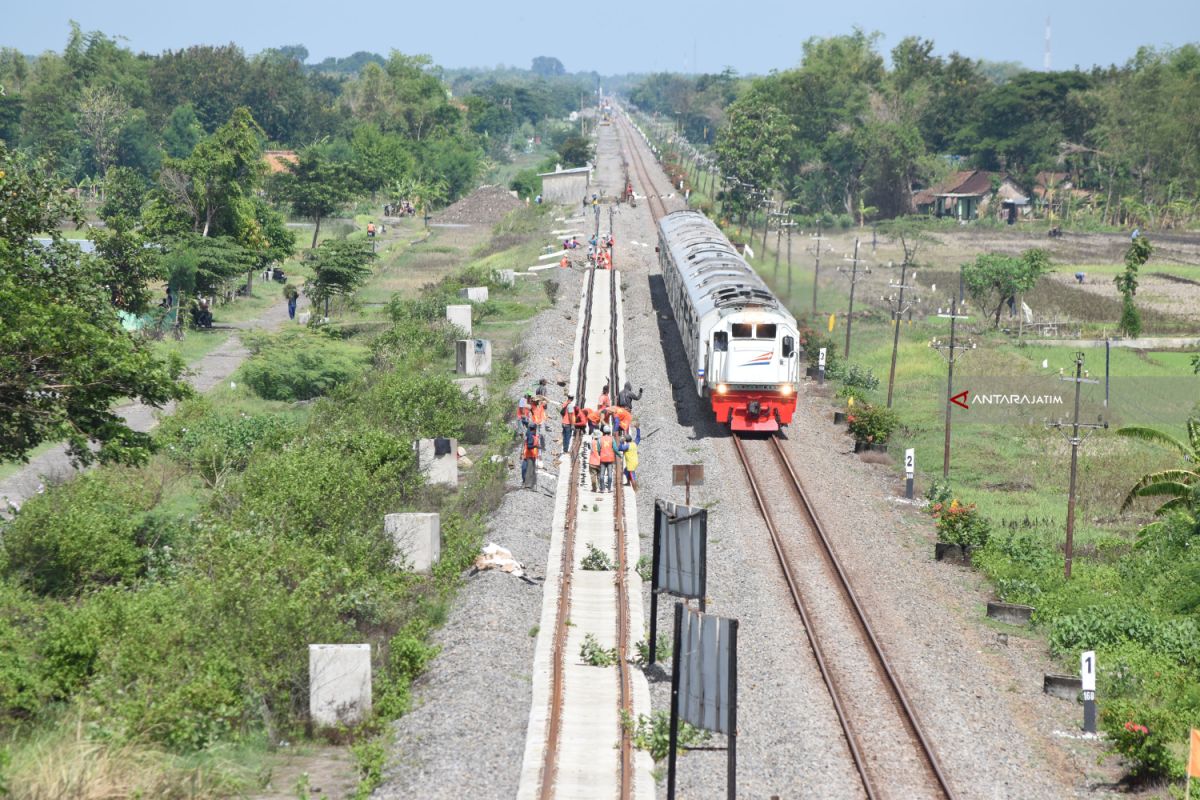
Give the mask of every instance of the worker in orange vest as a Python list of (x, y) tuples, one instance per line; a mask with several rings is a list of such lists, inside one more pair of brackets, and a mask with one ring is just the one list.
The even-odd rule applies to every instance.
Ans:
[(569, 265), (569, 260), (568, 256), (564, 254), (560, 262), (560, 269), (567, 269)]
[(518, 401), (517, 410), (517, 433), (523, 435), (528, 425), (530, 416), (531, 394), (527, 393)]
[(594, 433), (599, 427), (601, 423), (601, 415), (599, 411), (595, 409), (588, 408), (585, 411), (588, 423), (588, 429), (589, 433)]
[(537, 462), (539, 454), (538, 443), (538, 436), (535, 428), (531, 426), (526, 431), (523, 442), (521, 472), (524, 489), (537, 489)]
[(599, 397), (597, 406), (598, 410), (603, 411), (609, 406), (610, 402), (609, 386), (605, 384)]
[(561, 419), (563, 439), (563, 454), (568, 453), (570, 450), (572, 435), (574, 431), (576, 418), (575, 407), (572, 396), (568, 395), (565, 402), (562, 407)]
[(530, 422), (532, 427), (538, 432), (539, 444), (542, 449), (545, 449), (546, 413), (546, 398), (541, 398), (540, 400), (536, 400), (532, 403), (530, 411)]
[(591, 489), (594, 493), (599, 491), (599, 478), (601, 465), (600, 454), (599, 437), (594, 431), (587, 443), (588, 451), (588, 468), (590, 479)]
[(575, 417), (574, 422), (575, 430), (575, 434), (580, 437), (582, 443), (582, 437), (588, 430), (589, 422), (587, 409), (575, 405)]
[(602, 429), (602, 434), (599, 439), (600, 477), (600, 492), (612, 492), (615, 461), (615, 446), (611, 426), (605, 425)]
[(621, 432), (628, 432), (632, 418), (632, 414), (629, 410), (619, 406), (611, 406), (609, 410), (619, 426)]

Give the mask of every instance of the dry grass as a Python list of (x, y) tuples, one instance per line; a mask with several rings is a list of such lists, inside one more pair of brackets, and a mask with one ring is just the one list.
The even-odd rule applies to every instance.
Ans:
[(132, 743), (117, 744), (88, 738), (83, 721), (77, 718), (73, 724), (67, 723), (31, 737), (12, 748), (9, 781), (12, 800), (126, 800), (160, 798), (167, 800), (229, 797), (259, 783), (246, 767), (236, 767), (233, 761), (209, 756), (187, 764), (178, 757), (148, 746)]
[(865, 463), (872, 464), (879, 464), (887, 466), (891, 466), (895, 463), (892, 457), (886, 453), (871, 451), (860, 452), (860, 460)]

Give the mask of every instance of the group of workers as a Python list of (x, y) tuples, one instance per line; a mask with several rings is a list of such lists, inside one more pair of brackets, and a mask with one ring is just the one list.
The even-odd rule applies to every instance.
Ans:
[[(613, 255), (614, 239), (611, 234), (607, 236), (599, 236), (593, 235), (589, 240), (587, 251), (587, 263), (590, 267), (611, 270), (613, 265)], [(563, 241), (563, 254), (560, 260), (560, 268), (567, 269), (572, 265), (568, 251), (576, 249), (580, 246), (576, 238)]]
[[(635, 393), (627, 380), (613, 403), (608, 385), (603, 388), (595, 408), (577, 404), (569, 394), (561, 405), (562, 453), (569, 454), (573, 437), (579, 436), (581, 457), (586, 459), (592, 492), (612, 493), (617, 461), (619, 457), (625, 482), (636, 492), (641, 431), (632, 411), (633, 403), (642, 398), (642, 388)], [(546, 449), (547, 413), (546, 380), (542, 379), (534, 390), (518, 400), (517, 425), (522, 438), (522, 483), (525, 488), (536, 489), (539, 457)]]

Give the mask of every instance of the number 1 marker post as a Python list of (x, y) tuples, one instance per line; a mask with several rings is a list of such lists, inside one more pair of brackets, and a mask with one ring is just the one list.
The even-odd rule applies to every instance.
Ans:
[(915, 452), (914, 447), (905, 450), (905, 459), (906, 485), (905, 496), (909, 501), (914, 499)]
[(1083, 729), (1085, 733), (1096, 733), (1096, 708), (1095, 695), (1096, 679), (1095, 675), (1096, 669), (1095, 651), (1086, 651), (1081, 656), (1081, 676), (1084, 706), (1084, 716)]
[(819, 348), (818, 373), (818, 385), (823, 385), (825, 377), (826, 357), (826, 348)]

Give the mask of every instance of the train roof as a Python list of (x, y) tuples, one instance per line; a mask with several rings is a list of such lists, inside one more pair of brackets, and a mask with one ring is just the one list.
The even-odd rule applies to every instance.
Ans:
[(658, 222), (664, 241), (674, 261), (679, 267), (693, 307), (701, 318), (712, 310), (735, 309), (753, 306), (775, 311), (792, 319), (791, 315), (715, 224), (705, 215), (696, 211), (678, 211), (665, 216)]

